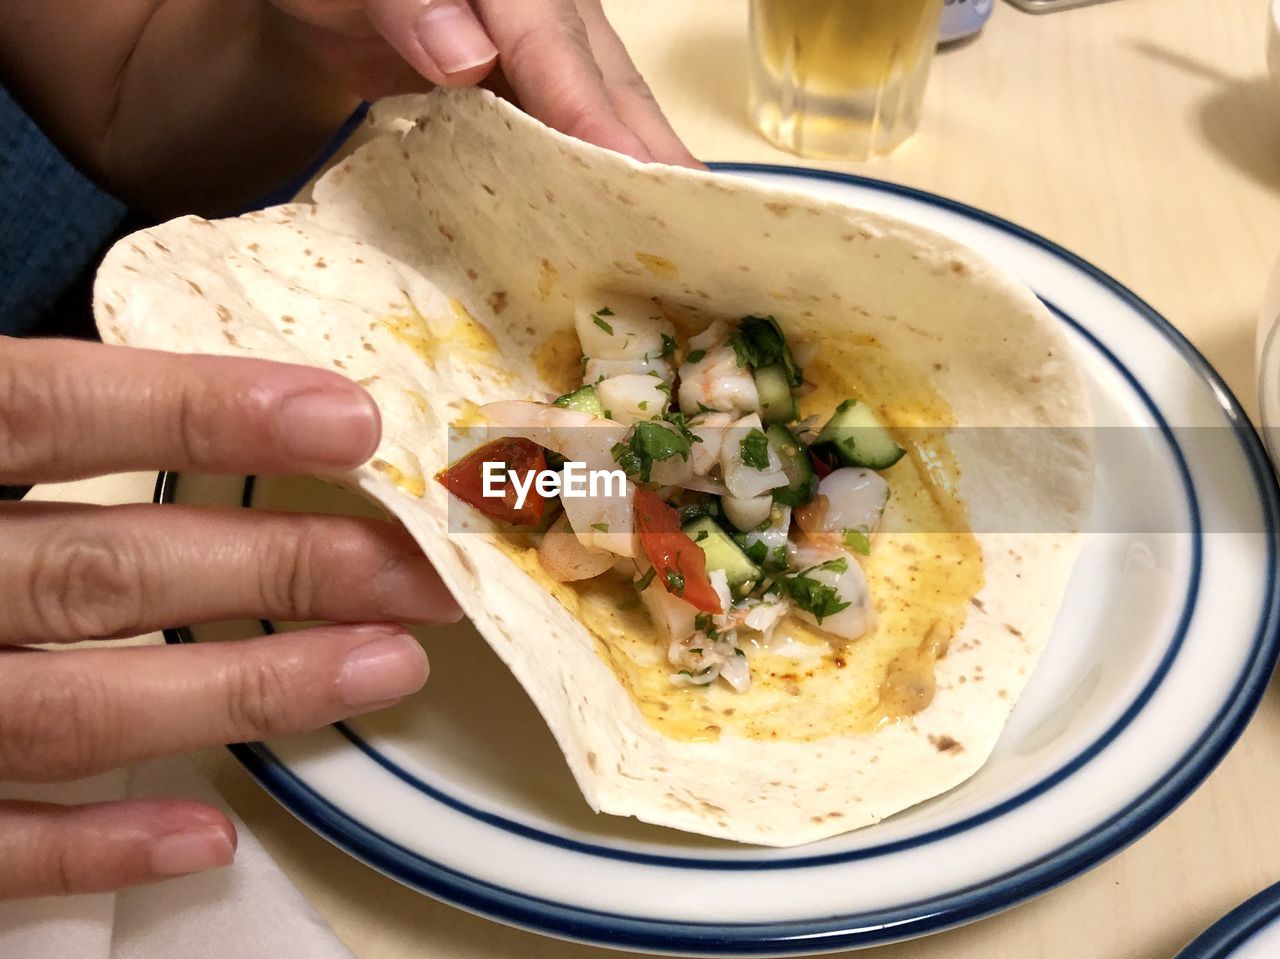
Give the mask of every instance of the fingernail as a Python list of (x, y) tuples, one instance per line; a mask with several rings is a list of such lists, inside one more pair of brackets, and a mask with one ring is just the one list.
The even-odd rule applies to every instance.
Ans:
[(469, 8), (452, 0), (440, 0), (430, 5), (420, 16), (415, 27), (419, 43), (443, 74), (454, 74), (492, 61), (499, 53)]
[(367, 706), (401, 698), (418, 690), (424, 685), (428, 672), (427, 656), (417, 641), (410, 636), (402, 634), (374, 640), (351, 651), (343, 662), (337, 682), (339, 695), (348, 706)]
[(234, 846), (224, 831), (219, 828), (211, 827), (162, 836), (151, 844), (148, 855), (150, 868), (154, 874), (162, 876), (179, 876), (225, 866), (231, 863), (234, 856)]
[(387, 619), (428, 624), (455, 623), (462, 618), (462, 610), (439, 578), (430, 562), (424, 556), (409, 556), (376, 575), (375, 584), (380, 609)]
[(313, 390), (285, 397), (278, 410), (278, 427), (282, 443), (293, 456), (311, 463), (339, 466), (355, 465), (369, 458), (376, 448), (379, 437), (379, 418), (376, 406), (367, 394), (341, 391)]

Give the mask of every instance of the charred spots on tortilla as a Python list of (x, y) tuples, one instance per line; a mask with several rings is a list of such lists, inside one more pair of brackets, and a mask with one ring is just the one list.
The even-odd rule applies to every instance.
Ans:
[(941, 753), (956, 753), (963, 752), (964, 748), (962, 744), (951, 736), (943, 734), (937, 735), (930, 734), (928, 738), (929, 742)]
[(241, 344), (232, 332), (225, 329), (221, 331), (224, 338), (230, 345), (236, 348), (240, 348)]
[(1011, 624), (1005, 623), (1004, 627), (1010, 634), (1021, 639), (1024, 635), (1021, 631)]
[(793, 208), (791, 204), (782, 202), (771, 201), (764, 204), (765, 208), (775, 216), (779, 218), (783, 218), (787, 216)]
[(190, 289), (198, 296), (204, 296), (204, 291), (196, 282), (189, 279), (184, 280)]

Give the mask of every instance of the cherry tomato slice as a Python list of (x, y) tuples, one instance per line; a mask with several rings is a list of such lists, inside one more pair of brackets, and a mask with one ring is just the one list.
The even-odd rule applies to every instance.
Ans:
[(645, 554), (655, 569), (658, 578), (669, 592), (704, 612), (719, 613), (723, 611), (720, 598), (709, 582), (704, 551), (680, 528), (678, 512), (662, 500), (657, 494), (645, 489), (637, 489), (635, 499), (636, 528)]
[[(529, 440), (521, 438), (504, 438), (487, 444), (468, 454), (437, 474), (436, 479), (453, 494), (489, 517), (517, 526), (537, 526), (541, 523), (548, 499), (531, 486), (523, 504), (517, 509), (517, 494), (512, 483), (507, 478), (507, 470), (514, 471), (521, 479), (522, 485), (527, 474), (531, 471), (538, 473), (546, 469), (546, 460), (543, 448)], [(499, 486), (501, 496), (484, 496), (484, 465), (487, 461), (501, 463), (503, 481)]]

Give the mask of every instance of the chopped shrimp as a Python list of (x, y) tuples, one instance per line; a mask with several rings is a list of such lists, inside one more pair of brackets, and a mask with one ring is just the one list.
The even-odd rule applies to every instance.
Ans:
[(575, 319), (575, 326), (583, 352), (588, 358), (604, 360), (637, 360), (649, 355), (656, 358), (662, 354), (664, 345), (663, 334), (673, 338), (674, 329), (654, 303), (644, 298), (609, 294), (599, 304), (580, 306)]
[(720, 345), (707, 350), (699, 356), (697, 352), (690, 354), (699, 357), (697, 363), (686, 361), (679, 369), (680, 381), (678, 397), (681, 410), (689, 416), (708, 410), (716, 410), (739, 414), (758, 411), (760, 407), (759, 396), (754, 377), (749, 367), (739, 367), (735, 351), (730, 346)]
[(637, 374), (627, 374), (604, 379), (596, 385), (596, 394), (602, 406), (613, 420), (627, 425), (660, 416), (666, 411), (669, 400), (669, 387), (657, 377)]

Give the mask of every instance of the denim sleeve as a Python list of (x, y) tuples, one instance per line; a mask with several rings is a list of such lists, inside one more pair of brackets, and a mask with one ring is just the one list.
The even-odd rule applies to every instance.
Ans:
[(74, 167), (42, 133), (6, 91), (0, 87), (0, 334), (16, 335), (27, 331), (56, 298), (81, 275), (125, 216), (126, 208), (121, 202), (98, 189)]

